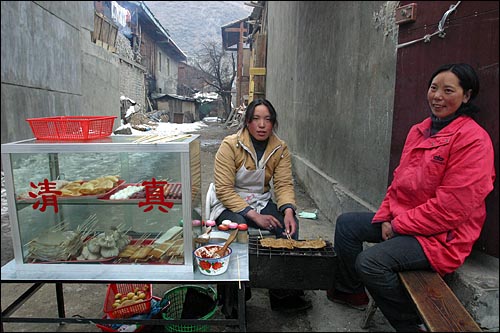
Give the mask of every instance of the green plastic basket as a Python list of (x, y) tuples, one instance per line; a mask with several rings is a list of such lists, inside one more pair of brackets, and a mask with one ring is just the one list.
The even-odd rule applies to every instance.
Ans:
[[(187, 291), (191, 288), (195, 289), (197, 292), (202, 293), (210, 297), (213, 301), (213, 305), (210, 311), (202, 317), (197, 319), (206, 320), (212, 318), (217, 310), (217, 292), (211, 287), (204, 287), (196, 285), (185, 285), (170, 289), (163, 295), (163, 300), (169, 300), (170, 304), (166, 310), (162, 314), (163, 319), (168, 320), (177, 320), (182, 319), (182, 315), (184, 303)], [(164, 327), (167, 332), (205, 332), (210, 331), (210, 325), (195, 325), (173, 324), (166, 324)]]

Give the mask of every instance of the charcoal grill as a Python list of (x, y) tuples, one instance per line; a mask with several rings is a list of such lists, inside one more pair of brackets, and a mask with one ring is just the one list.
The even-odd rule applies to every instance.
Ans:
[(261, 247), (259, 236), (250, 236), (249, 241), (249, 260), (250, 286), (257, 288), (279, 289), (326, 290), (333, 287), (334, 281), (337, 257), (331, 243), (326, 240), (327, 246), (321, 249), (281, 249)]

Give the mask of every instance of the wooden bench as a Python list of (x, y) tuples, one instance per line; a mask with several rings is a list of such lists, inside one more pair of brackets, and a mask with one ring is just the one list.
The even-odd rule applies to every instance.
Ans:
[[(478, 332), (482, 331), (481, 329), (439, 274), (431, 271), (423, 271), (417, 270), (400, 272), (399, 276), (409, 295), (413, 301), (422, 319), (429, 331), (434, 332)], [(370, 301), (367, 308), (361, 326), (364, 330), (368, 325), (376, 310), (376, 304), (370, 296)]]

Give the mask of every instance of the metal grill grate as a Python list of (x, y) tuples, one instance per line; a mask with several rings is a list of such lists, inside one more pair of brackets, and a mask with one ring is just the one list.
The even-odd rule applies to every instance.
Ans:
[(326, 247), (319, 249), (308, 249), (296, 248), (292, 249), (278, 248), (269, 248), (261, 246), (259, 236), (250, 236), (249, 241), (249, 254), (259, 256), (287, 256), (310, 257), (337, 257), (330, 241), (326, 241)]

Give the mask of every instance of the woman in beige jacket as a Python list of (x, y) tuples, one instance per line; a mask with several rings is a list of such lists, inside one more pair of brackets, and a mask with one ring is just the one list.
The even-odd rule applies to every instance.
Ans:
[[(298, 231), (298, 226), (295, 211), (296, 207), (290, 155), (286, 143), (274, 133), (277, 123), (276, 113), (270, 102), (263, 99), (252, 101), (247, 109), (243, 128), (235, 134), (225, 137), (216, 155), (215, 166), (215, 190), (217, 200), (212, 203), (210, 219), (216, 220), (218, 224), (227, 219), (239, 223), (247, 223), (250, 227), (271, 230), (279, 237), (286, 236), (285, 231), (296, 238)], [(276, 203), (272, 201), (271, 186), (272, 181)]]
[[(215, 177), (215, 193), (208, 193), (213, 199), (210, 206), (210, 219), (220, 224), (225, 220), (230, 220), (239, 224), (246, 223), (250, 227), (268, 230), (274, 233), (277, 238), (286, 238), (288, 234), (298, 240), (298, 220), (295, 215), (296, 206), (290, 153), (285, 142), (275, 134), (274, 130), (278, 125), (276, 112), (270, 101), (263, 99), (256, 99), (249, 104), (246, 111), (243, 128), (235, 134), (227, 136), (223, 141), (216, 155), (214, 171)], [(302, 298), (303, 291), (279, 290), (270, 290), (271, 306), (273, 310), (293, 311), (306, 309), (311, 307), (311, 302)]]

